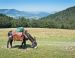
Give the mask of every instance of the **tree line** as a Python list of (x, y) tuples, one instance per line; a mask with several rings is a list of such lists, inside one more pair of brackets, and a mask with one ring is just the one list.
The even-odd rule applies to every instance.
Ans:
[(15, 18), (7, 16), (4, 14), (0, 14), (0, 28), (10, 28), (21, 27), (19, 26), (24, 27), (39, 27), (38, 24), (37, 20), (38, 22), (38, 20), (33, 19), (29, 20), (31, 19), (27, 19), (23, 17)]
[(29, 27), (42, 28), (54, 28), (67, 29), (75, 29), (75, 7), (72, 7), (67, 9), (54, 14), (49, 15), (49, 16), (38, 19), (39, 20), (33, 19), (29, 19), (22, 17), (16, 18), (18, 19), (10, 17), (3, 14), (0, 14), (0, 28), (13, 28), (22, 26), (23, 27)]

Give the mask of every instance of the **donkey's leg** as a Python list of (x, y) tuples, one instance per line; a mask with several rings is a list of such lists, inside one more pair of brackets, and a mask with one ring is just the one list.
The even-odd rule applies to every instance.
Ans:
[(23, 40), (22, 42), (20, 47), (23, 47)]
[(24, 47), (26, 47), (26, 40), (23, 40)]
[(24, 38), (20, 47), (26, 47), (26, 40)]
[(8, 39), (7, 44), (7, 48), (9, 48), (9, 43), (10, 43), (11, 46), (13, 44), (9, 42), (11, 42), (12, 42), (13, 36), (12, 35), (12, 31), (9, 31), (8, 34)]
[(7, 43), (7, 48), (9, 48), (9, 44), (10, 40), (9, 37)]
[(12, 44), (13, 40), (11, 38), (10, 43), (11, 48), (12, 48)]
[(7, 48), (9, 48), (9, 42), (11, 47), (12, 47), (12, 45), (13, 37), (12, 39), (11, 35), (8, 39), (7, 44)]

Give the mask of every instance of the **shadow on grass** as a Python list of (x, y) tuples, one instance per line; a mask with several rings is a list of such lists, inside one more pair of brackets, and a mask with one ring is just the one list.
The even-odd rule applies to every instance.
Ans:
[(28, 44), (27, 43), (25, 47), (24, 44), (21, 48), (21, 45), (16, 45), (11, 48), (13, 48), (24, 49), (31, 48), (31, 45)]

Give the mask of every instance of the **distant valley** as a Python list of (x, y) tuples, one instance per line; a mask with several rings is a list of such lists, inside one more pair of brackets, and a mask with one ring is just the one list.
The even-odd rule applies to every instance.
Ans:
[[(44, 12), (31, 12), (21, 11), (14, 9), (0, 9), (0, 13), (5, 14), (9, 16), (17, 18), (17, 17), (21, 17), (32, 18), (38, 18), (36, 19), (43, 17), (50, 15), (50, 13)], [(52, 13), (53, 13), (53, 12), (52, 11)]]

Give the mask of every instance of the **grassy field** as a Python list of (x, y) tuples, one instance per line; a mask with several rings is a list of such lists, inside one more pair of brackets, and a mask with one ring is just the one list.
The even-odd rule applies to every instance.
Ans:
[[(13, 42), (13, 44), (14, 48), (7, 48), (9, 49), (6, 48), (7, 38), (7, 32), (10, 30), (16, 30), (12, 28), (8, 28), (10, 29), (0, 29), (0, 58), (75, 58), (75, 30), (60, 29), (55, 29), (41, 28), (26, 28), (31, 35), (36, 37), (37, 39), (38, 44), (38, 48), (37, 49), (33, 49), (28, 47), (27, 49), (19, 49), (18, 46), (22, 43), (20, 42)], [(31, 45), (31, 42), (29, 41), (27, 41), (27, 45)]]

